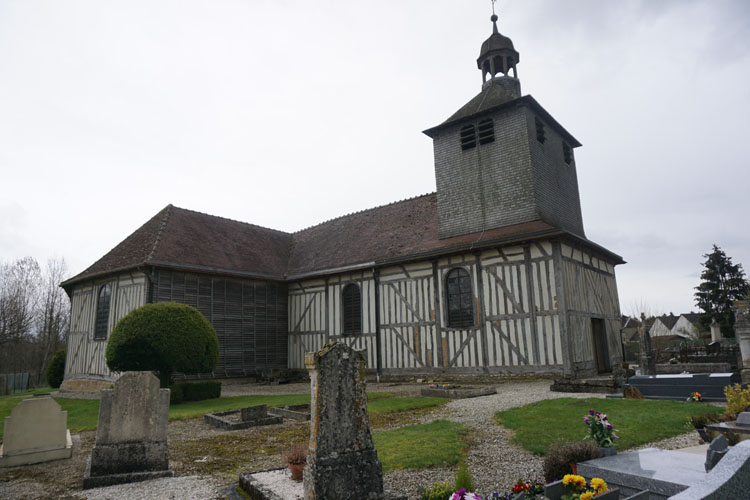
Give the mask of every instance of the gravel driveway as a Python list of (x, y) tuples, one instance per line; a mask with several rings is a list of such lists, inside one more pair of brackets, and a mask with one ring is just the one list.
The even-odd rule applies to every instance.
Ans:
[[(601, 397), (601, 395), (577, 393), (556, 393), (549, 390), (550, 380), (510, 382), (497, 384), (497, 395), (452, 401), (427, 416), (423, 420), (445, 419), (463, 423), (473, 428), (474, 445), (469, 452), (467, 461), (479, 493), (509, 490), (518, 478), (542, 479), (542, 460), (510, 442), (510, 432), (492, 422), (495, 412), (545, 399), (564, 397)], [(237, 481), (231, 483), (211, 477), (184, 476), (138, 483), (106, 487), (83, 491), (70, 491), (69, 499), (106, 500), (141, 500), (195, 500), (227, 498)], [(418, 498), (417, 487), (431, 485), (437, 481), (453, 481), (455, 468), (446, 468), (394, 471), (385, 475), (385, 487), (408, 493), (410, 500)], [(27, 498), (49, 498), (49, 493), (42, 483), (36, 482), (32, 478), (0, 482), (0, 498), (11, 500)], [(309, 390), (309, 383), (272, 386), (249, 384), (224, 385), (222, 395), (302, 393)], [(187, 420), (169, 423), (170, 440), (189, 436), (194, 439), (200, 434), (208, 434), (222, 431), (199, 430)], [(395, 392), (401, 395), (418, 395), (422, 385), (380, 384), (368, 384), (368, 392)], [(675, 449), (695, 444), (695, 437), (688, 434), (649, 445), (667, 449)], [(93, 432), (79, 434), (78, 442), (93, 442)], [(79, 456), (78, 460), (72, 459), (66, 467), (80, 467), (85, 457)]]

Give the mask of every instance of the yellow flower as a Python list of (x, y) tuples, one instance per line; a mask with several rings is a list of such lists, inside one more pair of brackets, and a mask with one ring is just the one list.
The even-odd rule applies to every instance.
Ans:
[(580, 495), (580, 500), (592, 500), (592, 499), (594, 496), (594, 492), (589, 490), (585, 492)]
[(591, 481), (591, 487), (598, 493), (608, 492), (608, 487), (606, 483), (603, 479), (599, 478), (593, 478)]
[(566, 486), (572, 485), (578, 488), (582, 488), (585, 487), (586, 482), (584, 478), (579, 475), (568, 474), (563, 477), (563, 485)]

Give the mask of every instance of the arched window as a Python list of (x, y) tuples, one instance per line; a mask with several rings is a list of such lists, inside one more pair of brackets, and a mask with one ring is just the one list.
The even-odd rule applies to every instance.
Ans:
[(474, 322), (473, 299), (471, 280), (469, 273), (464, 268), (454, 268), (446, 275), (446, 290), (448, 310), (448, 327), (453, 327), (458, 328), (472, 326)]
[(461, 146), (463, 150), (474, 148), (476, 145), (476, 134), (474, 125), (467, 125), (462, 127), (460, 131)]
[(103, 340), (107, 338), (107, 332), (110, 306), (111, 290), (109, 284), (104, 284), (99, 290), (96, 309), (94, 339), (98, 339)]
[(495, 139), (494, 134), (494, 124), (492, 119), (488, 118), (480, 121), (478, 125), (478, 129), (479, 141), (480, 145), (488, 144), (494, 142)]
[(344, 287), (342, 295), (343, 334), (358, 334), (362, 333), (361, 320), (361, 295), (359, 287), (355, 284), (349, 284)]

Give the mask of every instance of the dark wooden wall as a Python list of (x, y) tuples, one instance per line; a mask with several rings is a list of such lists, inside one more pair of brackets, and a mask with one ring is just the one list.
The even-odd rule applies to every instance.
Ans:
[(186, 273), (154, 268), (151, 278), (151, 302), (175, 301), (196, 307), (214, 325), (219, 341), (219, 361), (213, 375), (220, 377), (251, 375), (270, 369), (287, 369), (287, 285), (282, 283), (235, 279), (210, 275)]

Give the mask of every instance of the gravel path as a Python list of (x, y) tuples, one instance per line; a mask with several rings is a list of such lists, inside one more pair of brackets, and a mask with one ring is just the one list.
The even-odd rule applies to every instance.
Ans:
[[(424, 422), (442, 418), (470, 425), (475, 443), (468, 452), (467, 461), (479, 493), (509, 490), (518, 478), (542, 479), (542, 460), (510, 442), (511, 432), (493, 423), (495, 412), (545, 399), (564, 397), (586, 398), (604, 396), (594, 394), (550, 392), (550, 380), (504, 382), (497, 385), (497, 395), (453, 401), (422, 418)], [(169, 500), (175, 499), (198, 500), (237, 498), (232, 492), (238, 483), (212, 477), (182, 476), (173, 478), (82, 491), (73, 489), (67, 499), (112, 500), (132, 499)], [(452, 481), (455, 474), (455, 466), (428, 469), (394, 471), (385, 475), (385, 486), (406, 493), (410, 500), (418, 499), (418, 487), (431, 485), (437, 481)], [(11, 500), (27, 498), (49, 498), (43, 483), (33, 481), (33, 477), (29, 480), (0, 482), (0, 498)], [(309, 390), (309, 383), (264, 386), (245, 384), (227, 385), (222, 388), (222, 395), (302, 393)], [(197, 425), (194, 420), (173, 422), (169, 424), (169, 439), (173, 440), (186, 438), (195, 439), (223, 433), (207, 426)], [(422, 385), (381, 384), (368, 384), (368, 390), (374, 392), (395, 392), (401, 395), (418, 395)], [(696, 444), (696, 436), (687, 434), (645, 446), (666, 449), (676, 449)], [(68, 467), (78, 467), (86, 457), (80, 452), (78, 459), (69, 461)], [(78, 441), (93, 442), (93, 433), (81, 433)]]

